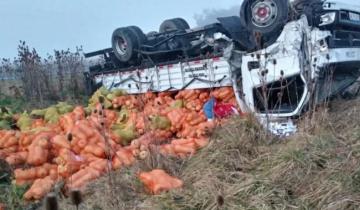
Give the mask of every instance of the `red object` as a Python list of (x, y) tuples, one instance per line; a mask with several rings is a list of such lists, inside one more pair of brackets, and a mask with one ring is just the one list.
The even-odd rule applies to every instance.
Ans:
[(214, 110), (215, 116), (219, 118), (223, 118), (227, 117), (236, 113), (237, 112), (233, 111), (237, 109), (231, 104), (225, 103), (216, 103), (214, 107)]
[(268, 15), (268, 11), (266, 7), (262, 7), (258, 9), (257, 14), (259, 17), (264, 18)]

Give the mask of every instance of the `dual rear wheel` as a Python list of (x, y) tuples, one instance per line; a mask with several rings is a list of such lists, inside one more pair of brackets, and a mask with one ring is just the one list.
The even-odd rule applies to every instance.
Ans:
[(142, 31), (141, 29), (136, 26), (128, 26), (130, 27), (119, 28), (114, 31), (112, 35), (112, 47), (115, 55), (119, 61), (124, 62), (128, 62), (131, 60), (136, 60), (138, 56), (138, 53), (142, 44), (146, 39), (146, 37)]
[[(119, 61), (124, 62), (137, 61), (139, 58), (139, 54), (141, 51), (141, 47), (143, 43), (147, 40), (147, 37), (139, 27), (135, 26), (130, 26), (128, 27), (124, 27), (116, 29), (113, 33), (111, 41), (113, 50), (116, 57)], [(184, 31), (190, 28), (188, 23), (184, 19), (180, 18), (170, 19), (166, 20), (161, 24), (159, 29), (159, 33), (163, 33), (171, 31)], [(157, 32), (152, 32), (147, 35), (149, 36), (153, 36), (157, 34)]]

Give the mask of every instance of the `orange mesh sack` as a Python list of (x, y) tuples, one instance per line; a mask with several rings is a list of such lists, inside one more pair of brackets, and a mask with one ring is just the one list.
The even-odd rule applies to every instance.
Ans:
[(156, 169), (150, 172), (142, 172), (139, 174), (139, 178), (149, 192), (153, 194), (159, 194), (164, 191), (168, 191), (172, 189), (179, 188), (183, 187), (183, 182), (179, 179), (171, 176), (167, 174), (164, 170), (158, 169)]

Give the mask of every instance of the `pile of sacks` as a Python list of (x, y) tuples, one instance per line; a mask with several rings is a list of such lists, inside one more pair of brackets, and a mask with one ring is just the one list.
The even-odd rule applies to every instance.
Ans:
[[(29, 114), (25, 113), (13, 116), (18, 129), (14, 130), (0, 130), (0, 158), (4, 159), (15, 168), (15, 184), (20, 185), (30, 184), (31, 186), (24, 196), (26, 200), (37, 200), (42, 198), (49, 192), (58, 181), (65, 181), (67, 190), (83, 188), (90, 182), (113, 170), (131, 166), (134, 162), (144, 160), (149, 154), (149, 147), (153, 151), (166, 155), (182, 158), (192, 155), (209, 143), (208, 136), (216, 125), (216, 121), (210, 120), (203, 110), (204, 105), (212, 98), (216, 99), (217, 103), (236, 107), (236, 101), (233, 91), (229, 86), (212, 90), (186, 90), (178, 92), (150, 93), (139, 95), (128, 95), (121, 90), (109, 91), (103, 88), (99, 89), (90, 100), (88, 107), (78, 106), (74, 107), (65, 103), (61, 103), (43, 110), (35, 110)], [(160, 192), (163, 187), (153, 187), (150, 180), (151, 174), (139, 176), (147, 186), (152, 186), (150, 191), (154, 193)], [(182, 185), (179, 180), (164, 185), (178, 187)], [(162, 172), (154, 171), (159, 173), (166, 177)]]

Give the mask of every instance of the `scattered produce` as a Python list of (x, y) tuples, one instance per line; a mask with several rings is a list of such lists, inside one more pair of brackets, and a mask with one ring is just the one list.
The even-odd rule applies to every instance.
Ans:
[(16, 179), (16, 184), (18, 185), (22, 185), (26, 183), (29, 184), (29, 183), (33, 183), (35, 180), (44, 178), (48, 176), (50, 176), (55, 179), (57, 178), (57, 165), (54, 165), (46, 163), (44, 165), (27, 169), (16, 169), (14, 172)]
[[(202, 109), (205, 102), (213, 95), (218, 101), (235, 105), (235, 97), (231, 88), (223, 88), (215, 89), (211, 95), (209, 90), (186, 90), (178, 92), (150, 93), (135, 96), (129, 95), (120, 90), (109, 91), (101, 87), (90, 99), (88, 107), (74, 107), (66, 103), (62, 102), (43, 110), (34, 110), (29, 114), (25, 112), (19, 115), (14, 115), (9, 111), (5, 118), (14, 120), (18, 129), (12, 130), (2, 124), (1, 111), (0, 115), (0, 157), (4, 159), (14, 168), (15, 182), (18, 185), (32, 184), (30, 188), (23, 197), (27, 200), (39, 200), (52, 190), (57, 181), (64, 181), (67, 189), (83, 189), (90, 182), (104, 175), (109, 171), (131, 166), (136, 162), (147, 158), (149, 154), (149, 147), (162, 154), (181, 158), (191, 156), (209, 143), (207, 136), (215, 128), (217, 121), (208, 121)], [(182, 181), (172, 177), (161, 170), (153, 170), (155, 171), (142, 173), (138, 176), (150, 192), (154, 194), (182, 186)]]
[(38, 110), (33, 110), (30, 114), (31, 116), (36, 117), (42, 117), (44, 118), (46, 122), (55, 123), (59, 120), (60, 115), (62, 115), (70, 112), (75, 108), (72, 106), (65, 102), (59, 102), (59, 103), (46, 109)]
[(26, 112), (24, 112), (24, 113), (20, 115), (19, 119), (18, 119), (16, 124), (18, 128), (22, 131), (26, 131), (30, 129), (31, 129), (32, 121), (28, 113)]
[(139, 174), (139, 178), (141, 181), (145, 186), (150, 193), (154, 194), (158, 194), (164, 191), (166, 191), (177, 188), (181, 188), (183, 186), (183, 182), (180, 180), (167, 174), (164, 170), (159, 169), (155, 169), (150, 172), (142, 172)]
[(47, 176), (47, 177), (39, 179), (36, 180), (28, 191), (24, 194), (24, 198), (28, 200), (35, 199), (33, 200), (38, 200), (45, 196), (48, 192), (49, 193), (55, 184), (57, 182), (51, 176)]
[(23, 151), (19, 152), (13, 153), (7, 156), (6, 160), (10, 165), (16, 165), (23, 164), (25, 163), (27, 159), (28, 153), (27, 151)]

